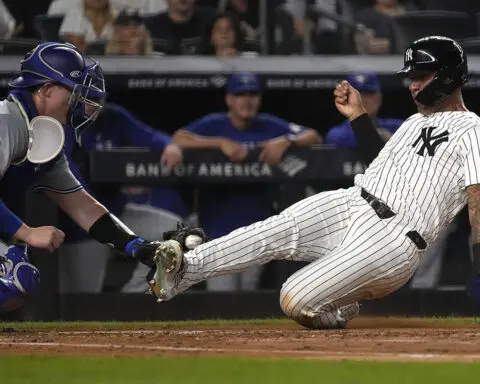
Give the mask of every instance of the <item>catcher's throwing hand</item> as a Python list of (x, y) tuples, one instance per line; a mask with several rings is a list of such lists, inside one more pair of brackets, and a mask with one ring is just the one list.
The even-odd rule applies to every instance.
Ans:
[(351, 121), (363, 114), (366, 113), (365, 109), (363, 105), (360, 93), (346, 81), (343, 81), (337, 85), (334, 91), (335, 100), (335, 104), (338, 111), (344, 115), (347, 119)]

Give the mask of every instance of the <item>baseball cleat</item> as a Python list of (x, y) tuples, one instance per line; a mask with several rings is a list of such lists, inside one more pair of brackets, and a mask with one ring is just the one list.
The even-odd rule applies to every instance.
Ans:
[(183, 251), (180, 243), (175, 240), (167, 240), (160, 245), (156, 250), (153, 260), (156, 266), (156, 270), (152, 280), (149, 282), (150, 290), (157, 298), (157, 302), (166, 301), (172, 297), (172, 290), (175, 284), (175, 276), (181, 269), (183, 262)]

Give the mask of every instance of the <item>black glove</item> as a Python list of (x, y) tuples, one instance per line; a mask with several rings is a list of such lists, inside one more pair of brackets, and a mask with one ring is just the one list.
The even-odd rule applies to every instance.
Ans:
[(188, 248), (185, 243), (186, 238), (191, 235), (196, 235), (201, 238), (203, 243), (207, 241), (207, 237), (205, 233), (202, 228), (196, 228), (186, 227), (181, 223), (176, 224), (178, 229), (169, 231), (163, 233), (163, 240), (174, 240), (178, 241), (181, 245), (184, 252), (191, 250), (191, 248)]

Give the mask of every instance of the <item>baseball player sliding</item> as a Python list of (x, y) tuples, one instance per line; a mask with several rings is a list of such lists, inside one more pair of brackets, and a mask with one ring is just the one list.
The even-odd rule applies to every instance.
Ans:
[[(199, 245), (190, 251), (183, 240), (202, 242), (201, 237), (187, 236), (166, 241), (158, 248), (155, 256), (156, 272), (150, 284), (159, 301), (168, 300), (200, 281), (215, 276), (242, 271), (250, 267), (278, 259), (307, 261), (311, 263), (295, 273), (284, 283), (280, 293), (280, 305), (288, 317), (307, 327), (319, 329), (343, 327), (359, 313), (359, 301), (379, 298), (395, 291), (407, 282), (417, 267), (425, 250), (468, 201), (473, 234), (473, 250), (476, 261), (480, 258), (480, 118), (467, 110), (463, 102), (461, 88), (467, 81), (467, 61), (461, 47), (449, 38), (433, 36), (414, 41), (405, 52), (405, 67), (398, 72), (410, 80), (409, 90), (419, 111), (404, 122), (379, 153), (374, 144), (383, 145), (364, 109), (359, 93), (345, 81), (339, 84), (334, 92), (337, 109), (350, 120), (360, 146), (368, 140), (373, 161), (363, 175), (356, 176), (353, 188), (324, 192), (298, 202), (278, 215), (236, 230), (225, 236)], [(478, 295), (480, 280), (477, 269), (468, 287)]]

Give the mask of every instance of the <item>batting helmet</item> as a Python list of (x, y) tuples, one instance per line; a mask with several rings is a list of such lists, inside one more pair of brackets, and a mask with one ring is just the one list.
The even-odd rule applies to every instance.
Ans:
[(25, 55), (21, 63), (21, 74), (9, 83), (10, 87), (25, 89), (36, 87), (46, 83), (56, 83), (61, 84), (71, 90), (72, 94), (69, 101), (70, 106), (67, 120), (75, 130), (77, 139), (79, 140), (81, 132), (93, 122), (101, 111), (105, 97), (105, 84), (102, 70), (98, 62), (84, 55), (73, 45), (65, 43), (47, 42), (39, 45)]
[(468, 72), (467, 59), (460, 45), (450, 38), (439, 36), (430, 36), (415, 41), (406, 49), (404, 59), (404, 68), (397, 72), (408, 77), (414, 77), (417, 73), (434, 72), (435, 75), (431, 82), (420, 91), (416, 97), (416, 101), (427, 106), (431, 106), (442, 101), (456, 89), (463, 86), (468, 80)]

